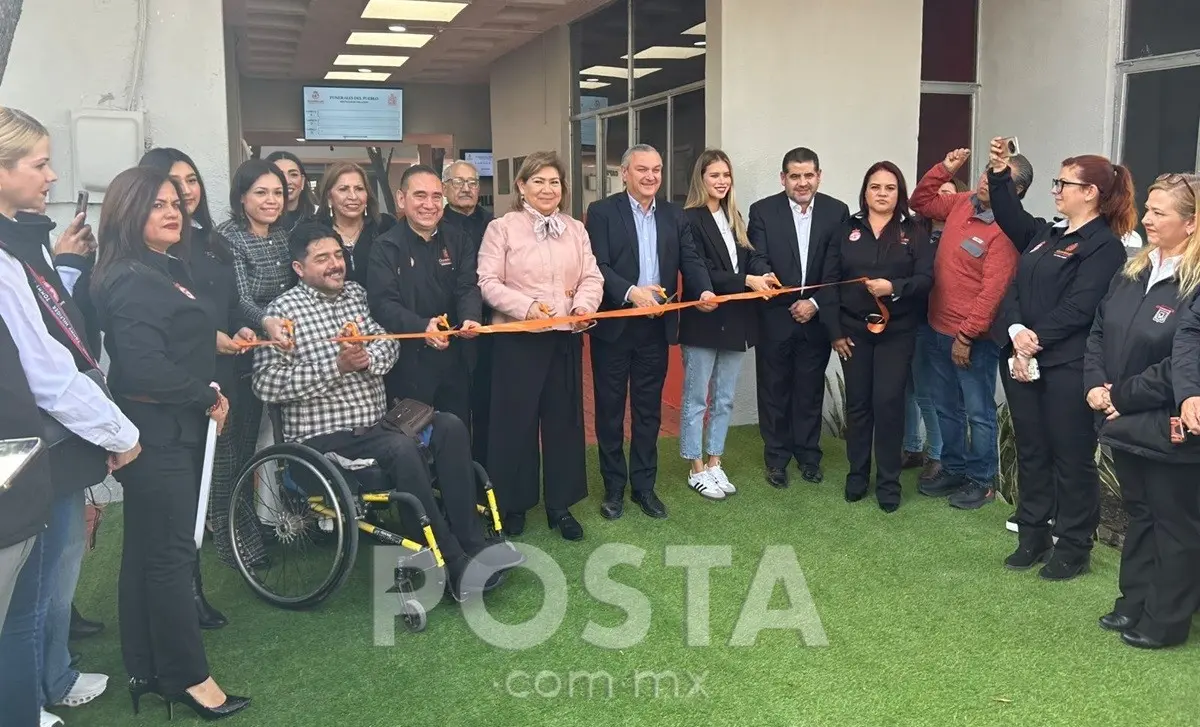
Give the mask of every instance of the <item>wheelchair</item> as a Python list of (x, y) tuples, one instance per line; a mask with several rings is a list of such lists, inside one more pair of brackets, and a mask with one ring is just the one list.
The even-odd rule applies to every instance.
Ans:
[[(295, 610), (312, 608), (327, 600), (347, 582), (356, 560), (361, 532), (379, 543), (406, 548), (395, 569), (393, 591), (399, 595), (404, 626), (412, 631), (423, 631), (428, 618), (424, 606), (412, 596), (418, 583), (431, 578), (443, 586), (446, 578), (445, 565), (424, 506), (414, 495), (392, 490), (385, 472), (371, 460), (356, 462), (337, 461), (309, 446), (283, 441), (281, 407), (267, 405), (275, 443), (257, 452), (239, 473), (229, 500), (230, 541), (237, 569), (256, 596), (276, 607)], [(477, 508), (489, 540), (501, 538), (503, 534), (494, 491), (484, 467), (474, 462), (479, 501)], [(410, 516), (424, 542), (417, 542), (384, 527), (388, 516)], [(256, 528), (263, 544), (261, 550), (252, 546), (246, 528)], [(431, 467), (436, 502), (441, 506), (435, 473)]]

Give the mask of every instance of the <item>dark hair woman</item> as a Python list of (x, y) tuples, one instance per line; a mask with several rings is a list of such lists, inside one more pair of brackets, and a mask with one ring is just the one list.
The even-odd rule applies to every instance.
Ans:
[[(230, 197), (231, 219), (216, 227), (216, 232), (226, 240), (232, 253), (239, 304), (239, 318), (267, 337), (281, 341), (286, 339), (281, 320), (266, 316), (266, 306), (294, 283), (287, 238), (290, 229), (279, 222), (285, 208), (285, 193), (287, 182), (283, 173), (273, 163), (253, 158), (239, 166), (231, 181)], [(252, 390), (253, 357), (244, 356), (237, 359), (234, 395), (239, 404), (231, 421), (229, 436), (233, 439), (236, 455), (233, 470), (237, 472), (256, 450), (262, 409)]]
[(93, 296), (111, 363), (109, 383), (118, 405), (142, 432), (142, 456), (115, 474), (124, 488), (126, 522), (119, 587), (119, 603), (122, 650), (135, 712), (141, 695), (155, 691), (171, 704), (181, 702), (207, 718), (230, 715), (248, 706), (249, 699), (225, 694), (210, 675), (193, 597), (192, 580), (196, 555), (193, 533), (208, 419), (222, 427), (229, 411), (228, 400), (214, 388), (216, 328), (208, 307), (199, 300), (186, 264), (170, 254), (174, 246), (187, 239), (190, 223), (180, 187), (165, 173), (145, 166), (121, 172), (108, 187), (99, 230), (100, 245), (93, 283)]
[[(1100, 484), (1095, 462), (1097, 436), (1091, 412), (1083, 398), (1085, 348), (1097, 307), (1127, 257), (1121, 239), (1136, 223), (1132, 180), (1129, 171), (1101, 156), (1087, 155), (1065, 159), (1052, 185), (1055, 207), (1065, 219), (1053, 223), (1035, 218), (1023, 209), (1012, 177), (1005, 139), (992, 140), (988, 180), (995, 221), (1021, 254), (1017, 271), (997, 318), (1007, 335), (1002, 345), (1012, 350), (1002, 356), (1001, 377), (1013, 421), (1018, 457), (1019, 502), (1016, 521), (1019, 529), (1019, 547), (1004, 563), (1011, 569), (1027, 569), (1048, 559), (1039, 575), (1048, 580), (1068, 580), (1088, 571), (1094, 533), (1100, 518)], [(994, 498), (993, 485), (972, 484), (951, 496), (951, 504), (975, 508)]]
[(363, 168), (357, 164), (346, 162), (332, 165), (324, 174), (319, 195), (318, 220), (334, 229), (343, 248), (347, 268), (346, 278), (366, 286), (366, 271), (372, 245), (377, 237), (385, 233), (395, 225), (396, 221), (391, 215), (379, 212), (378, 200)]
[(1179, 174), (1160, 176), (1150, 188), (1143, 221), (1148, 243), (1113, 279), (1106, 297), (1099, 305), (1087, 344), (1084, 379), (1089, 407), (1098, 413), (1100, 441), (1111, 449), (1129, 522), (1123, 546), (1119, 581), (1121, 594), (1110, 613), (1100, 618), (1100, 626), (1118, 632), (1130, 646), (1153, 649), (1181, 644), (1188, 639), (1193, 614), (1200, 608), (1200, 502), (1196, 489), (1200, 478), (1200, 438), (1186, 436), (1181, 430), (1172, 438), (1170, 422), (1183, 405), (1183, 420), (1193, 434), (1200, 433), (1193, 409), (1197, 401), (1187, 402), (1200, 388), (1200, 305), (1196, 304), (1200, 281), (1200, 180)]
[(299, 224), (309, 219), (313, 216), (316, 207), (303, 164), (297, 156), (288, 151), (276, 151), (266, 157), (266, 161), (275, 165), (284, 174), (287, 202), (278, 224), (289, 232)]
[[(906, 386), (909, 381), (918, 325), (926, 320), (926, 299), (932, 284), (934, 249), (928, 242), (927, 225), (911, 216), (904, 176), (894, 162), (882, 161), (871, 166), (865, 173), (859, 196), (860, 208), (849, 220), (838, 244), (831, 248), (825, 264), (823, 282), (830, 285), (817, 292), (820, 319), (826, 327), (845, 372), (847, 451), (850, 469), (845, 485), (845, 499), (851, 503), (863, 499), (869, 491), (872, 441), (876, 460), (876, 499), (881, 509), (889, 513), (898, 509), (901, 499), (902, 440), (904, 435)], [(833, 284), (861, 278), (867, 283)]]
[[(208, 306), (217, 330), (216, 337), (217, 358), (215, 379), (230, 402), (232, 410), (237, 410), (235, 357), (249, 350), (237, 343), (254, 341), (257, 337), (252, 328), (256, 323), (245, 318), (239, 300), (232, 253), (226, 240), (213, 232), (205, 184), (192, 159), (184, 152), (171, 148), (156, 148), (146, 153), (139, 163), (169, 175), (183, 192), (183, 203), (191, 221), (189, 241), (176, 255), (187, 263), (200, 300)], [(229, 497), (237, 471), (236, 442), (228, 426), (217, 441), (210, 500), (207, 506), (218, 556), (222, 562), (234, 568), (228, 517)], [(225, 617), (208, 604), (203, 593), (198, 563), (195, 581), (197, 605), (203, 629), (219, 628), (227, 623)], [(239, 523), (238, 534), (253, 559), (256, 552), (261, 556), (261, 541), (256, 522)]]

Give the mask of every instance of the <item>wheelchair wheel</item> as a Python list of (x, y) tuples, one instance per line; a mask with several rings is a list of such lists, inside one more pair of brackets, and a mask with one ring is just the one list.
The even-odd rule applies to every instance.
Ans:
[(405, 627), (410, 631), (416, 633), (424, 631), (427, 625), (427, 613), (423, 605), (414, 599), (404, 600), (402, 607), (402, 616)]
[(231, 528), (232, 551), (239, 571), (256, 595), (272, 605), (289, 609), (302, 609), (317, 605), (343, 585), (349, 576), (356, 558), (358, 546), (357, 504), (340, 472), (329, 460), (311, 448), (291, 442), (267, 447), (256, 454), (241, 472), (232, 494), (229, 514), (231, 523), (255, 522), (259, 524), (265, 556), (254, 561), (238, 535), (239, 528)]

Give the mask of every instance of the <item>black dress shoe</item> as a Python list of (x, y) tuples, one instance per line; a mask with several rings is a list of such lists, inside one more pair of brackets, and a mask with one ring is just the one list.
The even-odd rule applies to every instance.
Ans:
[(879, 502), (878, 505), (881, 510), (886, 513), (889, 514), (896, 512), (899, 509), (900, 505), (898, 502)]
[(1007, 557), (1004, 564), (1007, 569), (1023, 571), (1029, 569), (1037, 564), (1045, 561), (1049, 558), (1052, 551), (1050, 544), (1042, 542), (1027, 542), (1020, 545), (1017, 550)]
[(1112, 631), (1121, 632), (1132, 630), (1137, 624), (1140, 619), (1113, 611), (1101, 617), (1098, 622), (1101, 628)]
[(1186, 637), (1177, 640), (1167, 641), (1159, 640), (1145, 635), (1134, 629), (1121, 632), (1120, 638), (1127, 644), (1136, 648), (1153, 650), (1167, 648), (1180, 645), (1186, 641)]
[(502, 526), (505, 534), (515, 537), (521, 535), (525, 529), (526, 517), (525, 512), (512, 512), (505, 513), (502, 519)]
[(210, 708), (201, 704), (186, 691), (179, 694), (166, 697), (168, 712), (168, 719), (173, 721), (173, 705), (178, 703), (190, 708), (194, 713), (205, 721), (212, 721), (231, 716), (250, 706), (250, 698), (227, 694), (225, 702), (216, 707)]
[(200, 628), (204, 630), (213, 630), (222, 628), (229, 624), (228, 620), (223, 614), (208, 603), (203, 592), (203, 588), (198, 558), (195, 565), (193, 584), (194, 599), (199, 621)]
[(1073, 579), (1090, 571), (1090, 556), (1086, 554), (1082, 555), (1066, 555), (1055, 549), (1051, 554), (1050, 558), (1046, 565), (1039, 571), (1039, 575), (1042, 579), (1054, 581), (1063, 581)]
[(605, 519), (612, 520), (620, 518), (623, 514), (624, 497), (622, 492), (613, 494), (606, 494), (605, 498), (600, 508), (600, 513)]
[(104, 630), (104, 624), (100, 622), (91, 621), (81, 616), (72, 603), (71, 618), (69, 632), (69, 639), (76, 640), (85, 638), (96, 635)]
[(640, 506), (643, 512), (650, 517), (658, 519), (663, 519), (667, 517), (667, 512), (665, 506), (653, 491), (649, 491), (642, 493), (633, 493), (631, 499)]
[(558, 530), (563, 538), (570, 541), (582, 540), (584, 533), (582, 527), (568, 510), (548, 510), (547, 515), (549, 527)]
[(785, 468), (767, 467), (765, 473), (766, 480), (771, 486), (780, 489), (789, 487), (789, 481), (788, 474)]
[(801, 465), (801, 475), (803, 479), (811, 483), (819, 483), (823, 481), (823, 471), (818, 465)]

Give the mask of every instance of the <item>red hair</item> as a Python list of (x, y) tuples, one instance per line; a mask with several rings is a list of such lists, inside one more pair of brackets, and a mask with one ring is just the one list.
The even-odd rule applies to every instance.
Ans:
[(1061, 167), (1075, 167), (1082, 182), (1095, 186), (1099, 190), (1098, 206), (1099, 212), (1117, 237), (1122, 238), (1135, 228), (1137, 221), (1137, 214), (1135, 205), (1133, 180), (1128, 168), (1118, 164), (1114, 165), (1108, 158), (1098, 155), (1084, 155), (1065, 159)]

